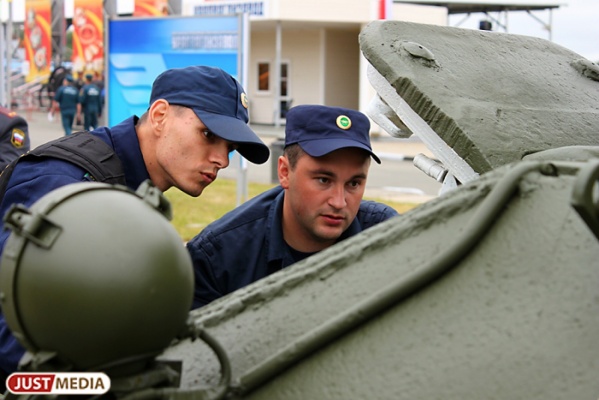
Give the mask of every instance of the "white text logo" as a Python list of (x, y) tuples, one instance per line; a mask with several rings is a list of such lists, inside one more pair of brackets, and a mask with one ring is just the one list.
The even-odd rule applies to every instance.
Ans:
[(64, 394), (68, 395), (93, 394), (105, 394), (110, 388), (110, 379), (105, 373), (33, 373), (17, 372), (10, 375), (6, 380), (6, 386), (9, 391), (14, 394)]

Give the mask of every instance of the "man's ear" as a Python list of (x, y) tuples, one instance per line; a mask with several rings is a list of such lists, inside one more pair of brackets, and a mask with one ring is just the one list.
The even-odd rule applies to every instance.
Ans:
[(167, 101), (163, 99), (159, 99), (154, 102), (150, 107), (148, 114), (149, 120), (154, 132), (161, 133), (164, 127), (168, 113), (170, 105)]
[(278, 169), (277, 167), (278, 174), (278, 178), (281, 186), (286, 190), (289, 186), (289, 176), (290, 170), (289, 161), (287, 157), (285, 155), (278, 157)]

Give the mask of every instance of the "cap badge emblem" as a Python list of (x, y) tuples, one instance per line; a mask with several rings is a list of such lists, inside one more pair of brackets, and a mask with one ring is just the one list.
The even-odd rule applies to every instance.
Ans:
[(337, 117), (336, 122), (337, 126), (342, 129), (345, 130), (349, 129), (351, 126), (351, 122), (350, 118), (344, 115), (341, 115)]
[(249, 104), (248, 103), (248, 99), (245, 93), (243, 91), (240, 96), (240, 99), (243, 107), (247, 109)]

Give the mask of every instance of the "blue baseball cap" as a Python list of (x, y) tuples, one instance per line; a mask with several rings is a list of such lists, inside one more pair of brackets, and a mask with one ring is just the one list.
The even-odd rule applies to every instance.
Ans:
[(350, 147), (360, 148), (368, 152), (375, 161), (380, 164), (380, 160), (372, 150), (370, 143), (370, 121), (366, 115), (358, 111), (345, 108), (319, 105), (298, 105), (290, 109), (286, 114), (285, 146), (297, 143), (308, 154), (313, 157), (320, 157), (338, 149)]
[(237, 145), (239, 153), (250, 162), (257, 164), (265, 163), (269, 159), (270, 152), (268, 148), (248, 125), (248, 101), (244, 90), (237, 80), (220, 68), (205, 66), (190, 66), (183, 68), (175, 68), (167, 70), (160, 74), (153, 83), (150, 100), (150, 105), (159, 99), (163, 99), (174, 105), (184, 106), (192, 109), (199, 118), (209, 130), (218, 136)]

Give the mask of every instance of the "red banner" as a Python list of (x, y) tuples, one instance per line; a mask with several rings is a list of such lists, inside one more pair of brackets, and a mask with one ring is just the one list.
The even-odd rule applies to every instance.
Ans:
[(169, 14), (168, 9), (168, 0), (135, 0), (135, 4), (133, 16), (163, 16)]
[(26, 59), (29, 65), (29, 71), (25, 81), (30, 82), (36, 79), (47, 78), (50, 73), (50, 66), (52, 53), (51, 34), (51, 0), (26, 0), (25, 8), (26, 16), (24, 27), (24, 44), (26, 55)]
[(74, 7), (73, 23), (74, 29), (72, 38), (73, 48), (72, 58), (73, 64), (73, 72), (76, 78), (82, 78), (84, 74), (95, 73), (102, 74), (104, 62), (103, 33), (104, 33), (102, 0), (74, 0)]
[(388, 19), (392, 19), (392, 13), (393, 1), (391, 0), (379, 0), (379, 13), (378, 18), (383, 20)]

